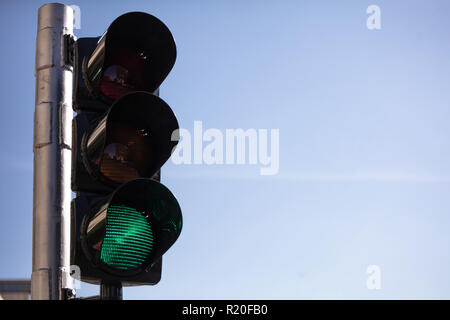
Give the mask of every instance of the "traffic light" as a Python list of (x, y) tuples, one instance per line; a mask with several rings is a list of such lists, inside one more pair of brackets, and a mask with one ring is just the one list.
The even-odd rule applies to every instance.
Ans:
[(73, 107), (77, 114), (73, 121), (72, 180), (72, 190), (76, 192), (76, 198), (72, 200), (71, 265), (79, 265), (82, 281), (98, 284), (110, 282), (128, 285), (157, 284), (161, 278), (162, 256), (178, 238), (182, 227), (182, 218), (180, 206), (171, 191), (160, 183), (160, 169), (169, 158), (178, 142), (178, 122), (171, 108), (159, 96), (159, 87), (173, 67), (176, 57), (176, 47), (171, 32), (160, 20), (153, 16), (142, 12), (131, 12), (118, 17), (101, 37), (79, 39), (75, 42)]

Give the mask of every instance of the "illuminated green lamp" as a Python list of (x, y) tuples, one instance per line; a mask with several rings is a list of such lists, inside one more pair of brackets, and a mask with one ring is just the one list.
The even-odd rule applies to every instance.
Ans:
[(109, 201), (99, 207), (96, 214), (92, 215), (86, 225), (85, 242), (84, 247), (94, 264), (99, 265), (105, 270), (113, 274), (127, 274), (144, 271), (160, 258), (172, 245), (177, 239), (181, 231), (182, 225), (182, 219), (181, 210), (175, 197), (167, 188), (155, 180), (141, 178), (125, 183), (111, 196)]
[(151, 254), (154, 242), (153, 234), (150, 222), (145, 218), (143, 214), (130, 207), (122, 206), (113, 206), (108, 208), (105, 237), (101, 249), (101, 253), (100, 260), (112, 268), (127, 270), (138, 268), (146, 261)]

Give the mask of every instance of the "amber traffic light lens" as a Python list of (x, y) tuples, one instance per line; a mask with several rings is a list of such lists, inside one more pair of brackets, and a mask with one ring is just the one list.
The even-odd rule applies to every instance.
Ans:
[(137, 128), (120, 123), (116, 123), (111, 126), (110, 134), (106, 142), (104, 150), (99, 163), (100, 171), (104, 177), (114, 182), (123, 183), (147, 175), (148, 164), (152, 162), (151, 155), (151, 138), (149, 132), (144, 128)]

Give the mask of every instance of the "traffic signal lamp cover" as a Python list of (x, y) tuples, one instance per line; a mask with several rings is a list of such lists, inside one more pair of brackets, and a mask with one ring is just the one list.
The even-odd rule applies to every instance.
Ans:
[(81, 147), (83, 162), (89, 173), (100, 181), (113, 187), (137, 178), (146, 177), (151, 178), (167, 160), (178, 142), (178, 123), (172, 110), (163, 100), (156, 96), (145, 92), (133, 92), (123, 96), (115, 102), (108, 112), (95, 127), (82, 138)]
[(130, 270), (140, 267), (149, 257), (152, 252), (154, 241), (153, 231), (151, 224), (143, 214), (134, 208), (125, 206), (109, 206), (107, 213), (106, 228), (104, 240), (95, 245), (100, 251), (100, 260), (113, 269)]
[(100, 203), (93, 212), (86, 216), (82, 224), (81, 231), (82, 246), (86, 255), (94, 265), (100, 266), (105, 272), (119, 276), (124, 275), (136, 274), (151, 267), (172, 245), (177, 239), (181, 231), (182, 225), (182, 215), (178, 202), (169, 189), (158, 182), (151, 179), (135, 179), (121, 186), (111, 195), (106, 203)]

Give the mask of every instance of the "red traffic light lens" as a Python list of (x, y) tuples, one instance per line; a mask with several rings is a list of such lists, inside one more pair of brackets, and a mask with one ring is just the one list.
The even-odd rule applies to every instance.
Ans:
[(129, 92), (136, 91), (145, 91), (147, 82), (145, 77), (146, 65), (148, 62), (148, 57), (144, 51), (136, 50), (132, 50), (127, 48), (123, 49), (118, 48), (112, 51), (108, 57), (100, 80), (100, 89), (103, 94), (111, 100), (115, 100)]

